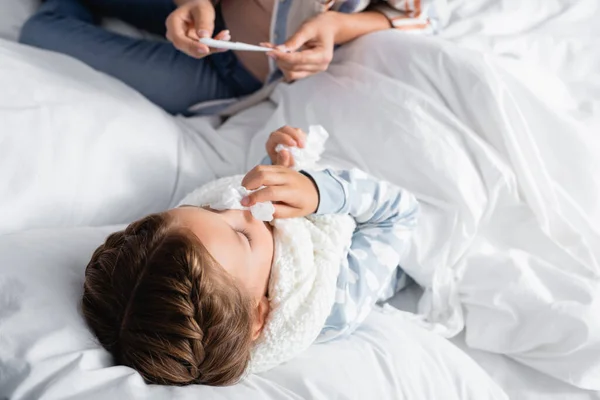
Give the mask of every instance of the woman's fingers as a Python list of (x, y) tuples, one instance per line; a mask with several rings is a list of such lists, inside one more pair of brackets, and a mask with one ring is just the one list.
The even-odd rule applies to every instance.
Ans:
[[(220, 32), (214, 37), (215, 40), (230, 41), (231, 39), (230, 31), (228, 30), (224, 30)], [(223, 49), (211, 48), (210, 47), (211, 53), (218, 53), (227, 51), (227, 49)]]
[(282, 71), (290, 73), (297, 72), (310, 72), (314, 74), (325, 70), (328, 68), (324, 65), (299, 65), (285, 66), (282, 64), (278, 64), (278, 66)]
[(301, 26), (299, 30), (282, 45), (276, 47), (281, 51), (289, 51), (293, 52), (301, 48), (305, 44), (315, 38), (316, 32), (313, 25), (309, 22)]
[(210, 0), (197, 2), (190, 10), (193, 19), (193, 23), (196, 31), (199, 38), (208, 38), (212, 37), (214, 29), (215, 13), (214, 7)]
[(311, 75), (313, 75), (326, 70), (329, 64), (327, 62), (323, 63), (315, 64), (291, 64), (278, 60), (277, 63), (285, 78), (289, 82), (301, 79)]
[(321, 71), (304, 70), (302, 71), (292, 71), (282, 70), (283, 75), (286, 82), (291, 82), (299, 80), (318, 73)]
[(301, 72), (292, 72), (284, 75), (286, 82), (292, 82), (300, 80), (308, 77), (312, 75), (316, 74), (316, 72), (307, 72), (303, 71)]
[(208, 47), (187, 36), (188, 23), (176, 10), (168, 17), (166, 22), (167, 28), (167, 39), (172, 42), (176, 48), (195, 58), (200, 58), (206, 55), (209, 51)]
[(194, 27), (190, 24), (188, 23), (187, 33), (187, 37), (197, 42), (199, 39), (197, 32)]
[(215, 10), (213, 5), (210, 0), (199, 0), (192, 3), (183, 4), (170, 14), (166, 21), (167, 33), (167, 39), (172, 42), (176, 48), (195, 58), (202, 58), (210, 53), (209, 47), (197, 41), (203, 37), (211, 37), (214, 30)]
[(293, 53), (272, 52), (272, 53), (277, 61), (278, 65), (291, 69), (295, 67), (298, 68), (302, 67), (305, 68), (312, 66), (317, 67), (327, 66), (332, 60), (332, 54), (324, 47), (317, 47), (302, 51)]
[(214, 39), (219, 40), (226, 41), (230, 41), (231, 39), (230, 31), (226, 29), (220, 32), (216, 35), (215, 35)]

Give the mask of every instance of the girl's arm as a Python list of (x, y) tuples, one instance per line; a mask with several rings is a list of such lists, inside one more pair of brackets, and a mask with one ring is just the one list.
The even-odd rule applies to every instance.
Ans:
[(349, 214), (355, 219), (357, 226), (346, 262), (341, 267), (337, 283), (338, 290), (335, 304), (318, 341), (323, 341), (351, 333), (361, 324), (375, 304), (383, 295), (390, 296), (400, 289), (406, 277), (399, 264), (410, 243), (412, 232), (416, 225), (419, 206), (415, 198), (411, 193), (388, 182), (376, 179), (357, 169), (337, 172), (330, 170), (315, 172), (307, 171), (314, 181), (319, 191), (320, 201), (316, 214)]

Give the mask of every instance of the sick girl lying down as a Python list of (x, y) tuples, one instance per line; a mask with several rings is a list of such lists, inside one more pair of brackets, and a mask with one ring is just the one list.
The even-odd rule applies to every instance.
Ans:
[(271, 134), (267, 144), (266, 165), (257, 166), (244, 176), (221, 179), (206, 185), (188, 195), (177, 208), (148, 216), (109, 236), (93, 255), (86, 270), (82, 308), (85, 319), (99, 341), (112, 355), (116, 363), (134, 368), (149, 383), (172, 385), (202, 384), (227, 385), (236, 383), (247, 374), (265, 371), (291, 359), (315, 342), (324, 342), (352, 333), (366, 317), (376, 302), (390, 298), (405, 285), (405, 276), (399, 264), (409, 245), (418, 214), (418, 204), (412, 194), (387, 182), (375, 179), (356, 169), (341, 171), (318, 168), (310, 155), (322, 151), (325, 132), (318, 126), (308, 136), (298, 129), (285, 127)]

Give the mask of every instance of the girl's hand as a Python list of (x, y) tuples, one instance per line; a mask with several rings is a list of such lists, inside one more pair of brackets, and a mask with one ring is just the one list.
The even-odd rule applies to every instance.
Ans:
[[(212, 37), (214, 29), (215, 10), (211, 0), (178, 0), (179, 7), (169, 15), (166, 21), (167, 32), (166, 37), (176, 48), (194, 58), (202, 58), (212, 53), (226, 51), (222, 49), (213, 49), (199, 42), (200, 38)], [(228, 29), (218, 33), (214, 38), (218, 40), (232, 40)]]
[(300, 129), (288, 126), (284, 126), (271, 134), (266, 144), (266, 150), (271, 160), (272, 164), (286, 167), (290, 167), (294, 166), (294, 160), (290, 152), (284, 149), (277, 153), (276, 149), (277, 145), (281, 144), (290, 147), (304, 148), (307, 134)]
[(312, 214), (317, 210), (319, 203), (319, 196), (317, 188), (311, 179), (301, 173), (286, 167), (280, 166), (261, 166), (254, 167), (244, 178), (242, 184), (247, 190), (254, 190), (264, 187), (244, 198), (241, 202), (243, 206), (250, 207), (259, 202), (271, 201), (275, 208), (274, 218), (286, 218), (303, 217)]
[(267, 55), (274, 59), (288, 82), (301, 79), (326, 70), (332, 61), (337, 32), (339, 27), (337, 12), (327, 12), (318, 15), (304, 23), (295, 34), (282, 45), (277, 47), (268, 43), (262, 43), (263, 46), (275, 48), (273, 52), (267, 53)]

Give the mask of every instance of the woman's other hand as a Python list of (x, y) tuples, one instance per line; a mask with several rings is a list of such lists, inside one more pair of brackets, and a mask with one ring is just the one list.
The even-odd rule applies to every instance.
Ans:
[[(202, 58), (212, 53), (224, 51), (220, 49), (213, 49), (199, 42), (200, 38), (212, 37), (214, 32), (215, 10), (211, 0), (175, 0), (178, 8), (170, 14), (166, 21), (167, 32), (166, 37), (179, 50), (195, 58)], [(231, 40), (229, 31), (225, 30), (218, 33), (214, 38), (218, 40)]]
[(291, 37), (282, 45), (276, 47), (271, 44), (266, 43), (262, 44), (274, 48), (273, 52), (267, 54), (275, 60), (279, 68), (282, 72), (286, 81), (290, 82), (301, 79), (326, 70), (331, 62), (333, 57), (334, 48), (338, 26), (338, 13), (333, 13), (327, 12), (318, 15), (304, 23), (295, 34)]
[(327, 70), (332, 60), (335, 45), (343, 44), (369, 33), (390, 28), (392, 23), (382, 14), (376, 11), (365, 11), (360, 13), (350, 14), (328, 11), (313, 18), (304, 23), (295, 34), (282, 45), (277, 46), (267, 43), (261, 44), (267, 47), (271, 47), (275, 50), (267, 54), (274, 59), (288, 82), (301, 79), (320, 72)]

